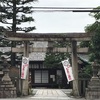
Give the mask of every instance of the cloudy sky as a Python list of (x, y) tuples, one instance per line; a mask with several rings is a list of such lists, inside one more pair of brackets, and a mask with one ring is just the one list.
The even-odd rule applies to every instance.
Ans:
[[(32, 32), (40, 32), (38, 33), (46, 32), (44, 33), (49, 32), (84, 32), (84, 28), (85, 26), (94, 22), (94, 17), (93, 19), (90, 15), (89, 17), (89, 11), (88, 13), (84, 12), (83, 14), (83, 12), (79, 13), (78, 11), (78, 13), (68, 12), (45, 12), (47, 13), (43, 12), (35, 12), (34, 11), (33, 16), (35, 20), (35, 21), (34, 25), (36, 26), (36, 30)], [(33, 6), (38, 7), (96, 7), (100, 5), (100, 0), (38, 0), (38, 2), (35, 2), (33, 5)]]

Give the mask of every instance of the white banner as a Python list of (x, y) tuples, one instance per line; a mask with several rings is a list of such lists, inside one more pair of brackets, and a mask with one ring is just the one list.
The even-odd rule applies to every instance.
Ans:
[(62, 62), (66, 76), (68, 80), (68, 82), (75, 80), (74, 79), (72, 71), (72, 67), (71, 67), (68, 59), (63, 61)]
[(25, 57), (23, 57), (22, 60), (21, 73), (21, 79), (26, 79), (28, 69), (29, 65), (29, 58)]

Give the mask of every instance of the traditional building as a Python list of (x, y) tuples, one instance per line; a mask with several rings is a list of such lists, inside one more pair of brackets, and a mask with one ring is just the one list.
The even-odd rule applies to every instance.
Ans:
[[(58, 69), (56, 65), (55, 68), (48, 68), (48, 66), (45, 66), (44, 63), (45, 58), (46, 54), (46, 52), (32, 52), (30, 53), (29, 54), (29, 68), (30, 82), (32, 83), (30, 83), (32, 87), (38, 87), (53, 88), (71, 88), (70, 84), (67, 84), (67, 78), (66, 78), (64, 70), (62, 66), (59, 68), (58, 66)], [(16, 59), (16, 67), (18, 68), (13, 68), (9, 69), (11, 70), (10, 76), (15, 84), (16, 84), (15, 82), (16, 81), (18, 81), (19, 78), (20, 80), (20, 74), (21, 64), (21, 60)], [(43, 47), (41, 48), (45, 47), (44, 48), (48, 47), (48, 42), (40, 42), (34, 41), (36, 42), (32, 43), (31, 47), (34, 48), (40, 48)], [(3, 53), (11, 51), (11, 48), (10, 47), (6, 48), (8, 47), (0, 47), (0, 51)], [(17, 53), (17, 58), (19, 58), (19, 56), (23, 56), (21, 54)], [(8, 56), (4, 55), (1, 56), (7, 57), (10, 64), (10, 60)], [(23, 46), (17, 46), (19, 48)], [(16, 78), (16, 79), (14, 82), (14, 80), (15, 76)]]

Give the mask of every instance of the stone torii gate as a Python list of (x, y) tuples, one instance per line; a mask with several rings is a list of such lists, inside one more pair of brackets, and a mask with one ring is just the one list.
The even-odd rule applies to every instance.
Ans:
[[(29, 55), (29, 42), (27, 41), (50, 41), (48, 42), (53, 41), (70, 41), (71, 43), (72, 60), (72, 67), (73, 73), (75, 80), (73, 82), (73, 94), (77, 96), (79, 96), (79, 92), (78, 81), (78, 71), (77, 56), (77, 41), (89, 41), (92, 35), (88, 33), (18, 33), (10, 32), (6, 32), (5, 35), (8, 40), (13, 41), (24, 41), (24, 56), (28, 57)], [(23, 95), (28, 95), (28, 78), (27, 76), (27, 79), (23, 80), (23, 82), (22, 91)], [(28, 76), (28, 72), (27, 75)]]

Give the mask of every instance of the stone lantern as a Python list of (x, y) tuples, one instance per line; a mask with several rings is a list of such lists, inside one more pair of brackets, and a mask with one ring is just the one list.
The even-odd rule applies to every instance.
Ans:
[[(93, 70), (93, 76), (90, 81), (88, 85), (88, 88), (86, 90), (86, 100), (100, 100), (100, 77), (99, 79), (100, 75), (100, 63), (99, 65), (96, 61), (92, 64)], [(98, 71), (99, 71), (99, 72), (98, 73)], [(98, 76), (99, 76), (99, 77), (98, 78)]]
[(4, 76), (2, 78), (0, 85), (0, 98), (12, 98), (16, 97), (16, 89), (12, 83), (11, 78), (9, 76), (9, 69), (10, 65), (4, 57), (2, 57), (1, 60), (2, 60), (2, 64), (0, 65), (4, 68), (2, 69)]

